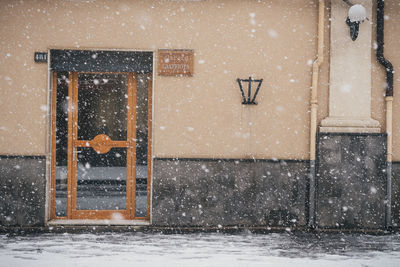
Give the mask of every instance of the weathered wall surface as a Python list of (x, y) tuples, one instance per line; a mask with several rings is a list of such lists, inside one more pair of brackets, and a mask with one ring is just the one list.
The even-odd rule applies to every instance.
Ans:
[(43, 225), (45, 218), (45, 176), (46, 172), (45, 165), (46, 161), (44, 157), (0, 157), (0, 226), (28, 226)]
[(393, 172), (392, 185), (392, 223), (393, 227), (399, 228), (400, 226), (400, 163), (396, 162), (397, 163), (393, 163), (392, 168)]
[[(44, 155), (46, 145), (47, 65), (33, 63), (33, 52), (55, 48), (99, 49), (103, 48), (156, 50), (160, 48), (180, 48), (195, 49), (194, 77), (181, 78), (154, 76), (154, 155), (161, 157), (207, 157), (240, 158), (253, 156), (257, 158), (308, 159), (309, 95), (311, 80), (311, 65), (316, 53), (317, 1), (292, 0), (289, 4), (279, 1), (202, 1), (198, 2), (164, 1), (120, 1), (3, 1), (0, 11), (0, 40), (2, 47), (0, 54), (0, 86), (1, 90), (0, 131), (0, 154), (33, 155)], [(241, 95), (235, 79), (250, 77), (265, 79), (257, 100), (258, 106), (246, 107), (241, 105)]]
[(385, 224), (386, 169), (386, 143), (384, 134), (363, 134), (319, 133), (318, 140), (317, 181), (316, 212), (316, 223), (318, 227), (327, 228), (383, 228)]
[[(46, 142), (47, 76), (47, 65), (33, 63), (33, 51), (45, 51), (50, 47), (69, 48), (104, 48), (127, 49), (190, 48), (196, 49), (195, 76), (190, 78), (155, 77), (155, 155), (160, 156), (190, 156), (203, 157), (210, 156), (233, 157), (254, 156), (264, 158), (307, 158), (309, 87), (311, 83), (311, 67), (307, 63), (314, 58), (316, 50), (317, 1), (308, 2), (292, 0), (290, 6), (274, 0), (257, 3), (251, 1), (206, 1), (202, 2), (138, 1), (133, 4), (125, 1), (31, 1), (25, 2), (3, 1), (0, 11), (0, 39), (2, 46), (0, 54), (0, 87), (2, 91), (0, 117), (0, 154), (44, 155)], [(399, 33), (400, 7), (396, 0), (387, 0), (386, 4), (385, 37), (385, 54), (395, 67), (395, 73), (400, 73)], [(240, 95), (234, 79), (251, 75), (266, 79), (259, 97), (259, 107), (243, 109), (240, 103)], [(373, 56), (372, 117), (384, 125), (384, 72)], [(329, 34), (326, 34), (325, 59), (321, 74), (319, 101), (319, 121), (327, 116), (327, 106), (329, 51)], [(394, 161), (400, 161), (400, 119), (394, 116)], [(394, 99), (394, 115), (400, 108), (399, 97)], [(395, 95), (400, 79), (395, 75)], [(329, 1), (327, 1), (327, 18), (329, 15)], [(171, 146), (175, 141), (180, 145)], [(376, 15), (374, 11), (372, 21)]]
[(306, 222), (306, 190), (308, 163), (304, 161), (254, 161), (224, 160), (156, 159), (154, 163), (154, 174), (152, 204), (152, 225), (173, 226), (216, 226), (220, 225), (227, 226), (231, 225), (296, 226), (304, 226)]
[[(395, 114), (400, 114), (400, 55), (399, 51), (400, 45), (400, 40), (398, 37), (400, 34), (400, 27), (398, 27), (400, 20), (400, 5), (398, 0), (385, 0), (385, 27), (384, 36), (385, 40), (384, 53), (386, 58), (393, 64), (394, 70), (394, 91), (393, 114), (393, 161), (400, 161), (400, 117)], [(385, 105), (384, 100), (386, 77), (384, 68), (376, 60), (376, 51), (373, 43), (372, 50), (373, 55), (372, 59), (372, 100), (373, 98), (372, 113), (373, 117), (381, 122), (383, 133), (385, 130), (385, 112), (384, 114)], [(373, 40), (376, 41), (376, 25), (374, 22), (373, 27)], [(376, 11), (373, 14), (373, 21), (376, 21)]]
[[(154, 168), (153, 219), (156, 224), (206, 225), (227, 224), (281, 225), (293, 223), (292, 218), (300, 225), (305, 225), (306, 186), (308, 162), (258, 161), (196, 161), (186, 160), (174, 161), (167, 158), (243, 158), (304, 160), (309, 158), (309, 105), (312, 62), (316, 55), (318, 1), (291, 0), (289, 5), (286, 1), (224, 1), (220, 0), (193, 2), (169, 1), (14, 1), (1, 2), (0, 13), (0, 155), (46, 155), (48, 101), (48, 65), (33, 63), (33, 53), (51, 48), (82, 49), (131, 49), (156, 51), (161, 48), (195, 49), (194, 77), (164, 77), (154, 74), (154, 156), (162, 159), (156, 159)], [(334, 137), (327, 135), (328, 139), (320, 139), (319, 173), (317, 203), (317, 224), (322, 227), (362, 226), (375, 228), (382, 225), (382, 218), (385, 180), (382, 176), (384, 138), (380, 136), (368, 143), (364, 138)], [(45, 165), (43, 158), (17, 158), (1, 158), (1, 188), (9, 188), (0, 194), (0, 223), (7, 225), (32, 225), (44, 223)], [(400, 87), (400, 54), (397, 50), (400, 46), (400, 6), (396, 0), (386, 0), (385, 55), (395, 66), (394, 131), (394, 161), (400, 160), (400, 103), (396, 88)], [(384, 71), (372, 56), (372, 117), (384, 125)], [(329, 1), (327, 1), (325, 37), (325, 61), (320, 72), (319, 93), (319, 121), (328, 115), (329, 47)], [(236, 79), (251, 76), (265, 81), (257, 98), (258, 106), (241, 106), (241, 97)], [(398, 165), (394, 164), (393, 220), (398, 223), (399, 176)], [(373, 166), (369, 171), (362, 170), (365, 164)], [(208, 209), (197, 210), (198, 203)], [(375, 187), (376, 193), (367, 192)], [(370, 52), (375, 53), (373, 43)], [(375, 21), (375, 11), (371, 22)]]

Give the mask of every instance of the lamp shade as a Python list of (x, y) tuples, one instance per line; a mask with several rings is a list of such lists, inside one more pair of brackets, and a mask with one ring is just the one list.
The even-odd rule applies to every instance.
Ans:
[(366, 10), (363, 5), (357, 4), (352, 6), (351, 6), (348, 13), (348, 16), (350, 20), (350, 22), (361, 22), (365, 20), (367, 16), (366, 14)]

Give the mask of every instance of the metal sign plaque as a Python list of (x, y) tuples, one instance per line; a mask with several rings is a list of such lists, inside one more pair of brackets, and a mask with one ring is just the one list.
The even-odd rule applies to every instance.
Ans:
[(35, 52), (34, 55), (34, 61), (38, 63), (47, 63), (48, 60), (47, 59), (48, 55), (47, 52)]
[(194, 51), (190, 50), (160, 49), (158, 52), (158, 74), (164, 76), (193, 76), (193, 71)]

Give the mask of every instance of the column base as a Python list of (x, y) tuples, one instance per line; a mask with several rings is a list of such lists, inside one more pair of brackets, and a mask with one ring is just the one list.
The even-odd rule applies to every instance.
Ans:
[(317, 185), (315, 197), (316, 203), (316, 227), (325, 228), (369, 229), (381, 229), (385, 227), (385, 217), (386, 205), (384, 201), (386, 197), (386, 135), (365, 133), (361, 134), (347, 133), (319, 133), (317, 139), (318, 148), (317, 153), (317, 166), (316, 185)]
[(320, 132), (332, 132), (355, 133), (380, 133), (381, 131), (379, 122), (370, 118), (352, 118), (332, 117), (328, 117), (321, 121)]

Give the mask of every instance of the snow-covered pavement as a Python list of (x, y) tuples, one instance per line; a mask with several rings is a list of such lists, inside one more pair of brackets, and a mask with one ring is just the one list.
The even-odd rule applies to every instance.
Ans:
[(377, 266), (381, 267), (390, 266), (400, 266), (400, 234), (378, 236), (354, 234), (329, 234), (289, 233), (253, 234), (246, 231), (235, 234), (212, 233), (174, 234), (148, 233), (143, 232), (91, 233), (79, 234), (63, 233), (38, 234), (10, 236), (4, 234), (0, 235), (0, 266), (97, 266), (191, 266), (221, 266), (225, 267), (236, 266), (316, 266), (320, 267), (339, 266)]

